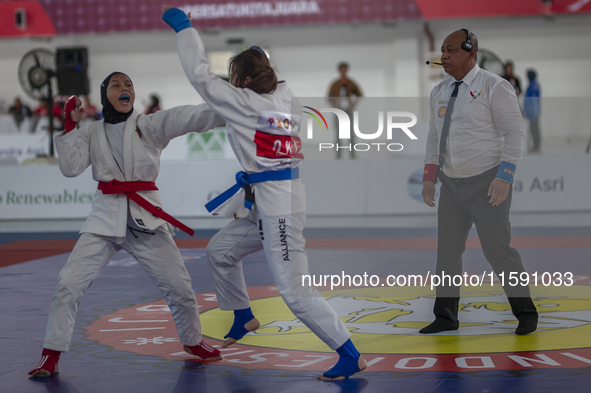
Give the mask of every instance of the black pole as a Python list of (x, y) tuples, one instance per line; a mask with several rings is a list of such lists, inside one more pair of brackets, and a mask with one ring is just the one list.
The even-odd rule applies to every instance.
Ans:
[(48, 124), (49, 146), (49, 157), (54, 157), (54, 153), (53, 134), (54, 133), (53, 122), (54, 117), (53, 110), (53, 101), (51, 83), (51, 77), (49, 77), (48, 88), (48, 96), (47, 100), (48, 110), (49, 126)]

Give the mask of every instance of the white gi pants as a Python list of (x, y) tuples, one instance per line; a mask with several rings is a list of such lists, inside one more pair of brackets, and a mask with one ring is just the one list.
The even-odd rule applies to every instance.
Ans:
[(245, 256), (263, 249), (279, 292), (289, 309), (313, 332), (334, 351), (341, 346), (350, 338), (350, 334), (335, 312), (313, 286), (302, 286), (302, 274), (308, 274), (308, 263), (305, 247), (305, 240), (302, 234), (305, 221), (305, 213), (294, 214), (285, 216), (265, 217), (260, 215), (255, 205), (247, 217), (232, 221), (212, 238), (207, 247), (207, 256), (210, 265), (219, 306), (223, 310), (236, 310), (248, 308), (250, 304), (242, 268), (242, 260)]
[(59, 351), (67, 351), (72, 337), (77, 309), (83, 294), (90, 286), (99, 273), (108, 263), (117, 251), (123, 248), (136, 259), (152, 279), (167, 302), (179, 334), (181, 343), (190, 346), (197, 345), (202, 339), (198, 307), (190, 278), (181, 255), (168, 230), (166, 224), (143, 234), (130, 217), (127, 224), (136, 230), (127, 230), (125, 238), (102, 236), (86, 233), (81, 235), (60, 274), (55, 292), (51, 304), (43, 348)]

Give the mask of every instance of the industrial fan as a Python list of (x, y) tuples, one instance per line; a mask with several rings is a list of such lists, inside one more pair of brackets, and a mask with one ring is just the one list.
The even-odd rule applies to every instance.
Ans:
[(486, 49), (482, 48), (478, 50), (478, 65), (482, 68), (488, 71), (496, 74), (500, 76), (504, 76), (504, 69), (505, 65), (503, 61), (493, 52)]
[(55, 69), (56, 65), (54, 53), (46, 49), (34, 49), (26, 53), (20, 61), (18, 69), (18, 76), (19, 82), (22, 88), (29, 97), (39, 101), (46, 101), (47, 103), (49, 122), (48, 121), (49, 146), (50, 156), (54, 156), (53, 143), (53, 94), (57, 89), (57, 82)]
[(19, 82), (22, 88), (27, 94), (31, 98), (38, 100), (46, 99), (52, 95), (53, 91), (57, 91), (57, 82), (55, 78), (55, 57), (54, 53), (46, 49), (33, 49), (25, 54), (19, 63), (18, 72), (18, 76)]

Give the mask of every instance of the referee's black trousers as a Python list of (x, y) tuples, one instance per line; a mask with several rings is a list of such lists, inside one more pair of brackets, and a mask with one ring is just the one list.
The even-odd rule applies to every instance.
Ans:
[[(507, 199), (498, 206), (493, 206), (489, 202), (488, 189), (497, 172), (498, 166), (488, 171), (470, 178), (453, 179), (440, 172), (440, 179), (442, 183), (438, 211), (438, 239), (436, 272), (439, 277), (462, 275), (462, 255), (465, 250), (467, 238), (472, 225), (476, 227), (484, 255), (497, 275), (504, 271), (505, 283), (504, 288), (514, 315), (520, 320), (538, 320), (538, 315), (530, 294), (529, 285), (512, 286), (507, 283), (511, 272), (519, 274), (525, 271), (518, 251), (510, 246), (511, 234), (509, 215), (512, 193), (512, 186)], [(438, 286), (434, 310), (435, 317), (448, 324), (458, 326), (458, 306), (461, 286), (448, 285)]]

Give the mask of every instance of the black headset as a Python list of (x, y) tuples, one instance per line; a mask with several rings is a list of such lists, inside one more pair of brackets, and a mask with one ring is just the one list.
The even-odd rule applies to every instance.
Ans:
[(460, 29), (464, 31), (465, 31), (467, 35), (466, 40), (461, 43), (461, 48), (464, 50), (469, 52), (472, 51), (473, 47), (473, 45), (471, 41), (471, 32), (467, 29)]

